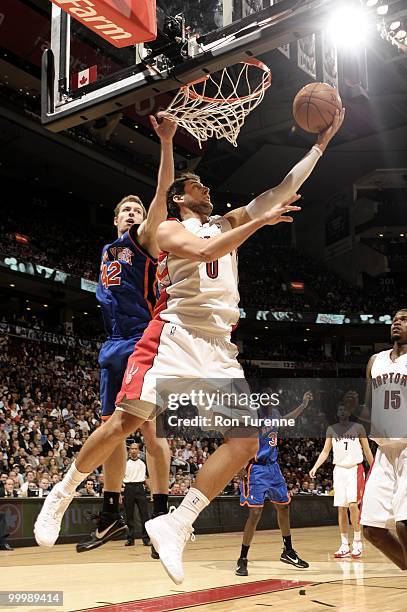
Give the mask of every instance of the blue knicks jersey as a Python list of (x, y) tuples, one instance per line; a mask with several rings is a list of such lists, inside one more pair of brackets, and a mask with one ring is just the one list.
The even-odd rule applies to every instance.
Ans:
[[(277, 438), (278, 428), (271, 426), (269, 427), (262, 427), (259, 436), (259, 450), (251, 463), (264, 465), (274, 463), (277, 461), (278, 455)], [(281, 418), (280, 412), (273, 407), (271, 418), (274, 419)]]
[(114, 338), (130, 338), (142, 334), (152, 317), (157, 297), (156, 288), (156, 263), (142, 248), (137, 241), (137, 233), (138, 225), (133, 225), (130, 230), (110, 244), (105, 245), (103, 249), (100, 273), (96, 296), (101, 306), (105, 329), (108, 336)]

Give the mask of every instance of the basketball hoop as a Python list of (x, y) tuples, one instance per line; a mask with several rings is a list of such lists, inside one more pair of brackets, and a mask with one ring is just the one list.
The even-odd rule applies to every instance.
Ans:
[(214, 137), (218, 139), (225, 138), (236, 147), (236, 141), (245, 120), (249, 113), (261, 103), (267, 90), (271, 86), (272, 76), (270, 69), (262, 62), (254, 58), (250, 58), (237, 65), (236, 69), (224, 68), (221, 72), (214, 75), (209, 75), (181, 87), (166, 111), (175, 122), (193, 135), (198, 140), (200, 148), (202, 142)]

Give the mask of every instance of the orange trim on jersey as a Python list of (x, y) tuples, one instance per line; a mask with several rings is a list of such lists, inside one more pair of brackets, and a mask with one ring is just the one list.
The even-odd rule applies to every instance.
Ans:
[(244, 503), (240, 502), (240, 505), (241, 507), (246, 506), (256, 508), (263, 508), (264, 506), (264, 504), (261, 505), (249, 504), (249, 502), (245, 501)]
[[(247, 475), (246, 479), (242, 479), (242, 485), (243, 497), (247, 498), (249, 497), (250, 489), (250, 473), (252, 465), (251, 463), (248, 468)], [(247, 492), (246, 489), (246, 485), (247, 487)]]
[(102, 415), (101, 418), (102, 421), (106, 421), (113, 415)]
[(269, 498), (268, 498), (270, 502), (271, 502), (278, 505), (289, 505), (291, 503), (291, 499), (289, 496), (289, 500), (286, 502), (278, 502), (273, 500)]
[(148, 259), (155, 265), (157, 260), (154, 258), (145, 250), (144, 249), (141, 244), (140, 245), (137, 239), (136, 241), (128, 230), (128, 235), (130, 239), (133, 243), (134, 245), (141, 254)]

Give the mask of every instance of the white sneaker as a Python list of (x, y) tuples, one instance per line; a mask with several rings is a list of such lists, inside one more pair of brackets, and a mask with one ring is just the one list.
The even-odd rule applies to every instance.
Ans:
[(353, 543), (351, 556), (353, 557), (351, 558), (357, 558), (361, 556), (362, 554), (363, 549), (363, 545), (361, 541), (354, 541)]
[(350, 550), (349, 546), (344, 544), (334, 553), (334, 557), (337, 558), (344, 558), (350, 556), (351, 553)]
[(34, 525), (34, 533), (37, 543), (41, 546), (52, 547), (55, 543), (59, 535), (62, 519), (67, 508), (74, 497), (75, 491), (70, 495), (67, 496), (61, 492), (62, 483), (57, 483), (45, 499), (41, 510)]
[(186, 544), (189, 539), (194, 541), (193, 528), (182, 525), (172, 514), (170, 509), (170, 513), (155, 518), (146, 522), (145, 527), (152, 544), (159, 555), (160, 560), (166, 572), (175, 584), (181, 584), (184, 579), (184, 572), (182, 562), (183, 551)]

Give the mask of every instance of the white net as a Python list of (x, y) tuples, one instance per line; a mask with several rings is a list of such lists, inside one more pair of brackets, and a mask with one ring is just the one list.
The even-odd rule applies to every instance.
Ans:
[(271, 73), (267, 66), (253, 58), (246, 61), (233, 69), (224, 68), (221, 72), (214, 75), (209, 75), (203, 79), (180, 88), (177, 94), (166, 111), (175, 122), (189, 132), (198, 140), (200, 147), (202, 142), (214, 137), (218, 139), (224, 138), (237, 147), (237, 138), (248, 114), (261, 103), (267, 90), (271, 83)]

